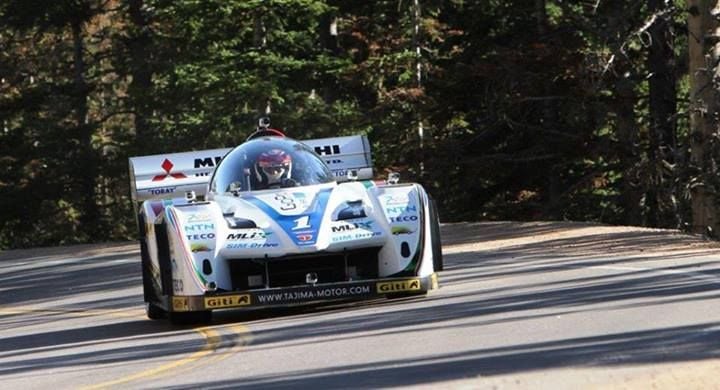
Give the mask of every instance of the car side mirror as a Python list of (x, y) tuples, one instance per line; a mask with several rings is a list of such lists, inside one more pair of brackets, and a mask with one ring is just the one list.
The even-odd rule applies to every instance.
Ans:
[(393, 184), (391, 185), (397, 184), (400, 180), (400, 174), (396, 172), (390, 172), (386, 181), (389, 184)]

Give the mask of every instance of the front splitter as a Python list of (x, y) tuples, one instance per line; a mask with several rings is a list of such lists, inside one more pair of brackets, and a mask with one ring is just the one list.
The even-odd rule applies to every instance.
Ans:
[(228, 308), (261, 307), (268, 307), (326, 301), (347, 300), (362, 300), (390, 294), (421, 294), (439, 287), (437, 273), (425, 277), (383, 278), (368, 280), (286, 287), (227, 292), (214, 292), (199, 296), (168, 296), (168, 308), (174, 312), (201, 311)]

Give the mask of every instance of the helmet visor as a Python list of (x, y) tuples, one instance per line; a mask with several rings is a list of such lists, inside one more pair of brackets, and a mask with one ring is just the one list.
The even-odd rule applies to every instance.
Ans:
[(272, 166), (267, 166), (261, 167), (264, 173), (271, 177), (279, 176), (283, 174), (287, 168), (287, 165), (270, 165)]

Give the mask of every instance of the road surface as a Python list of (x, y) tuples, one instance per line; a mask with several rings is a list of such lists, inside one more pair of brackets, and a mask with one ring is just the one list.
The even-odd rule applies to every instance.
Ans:
[(0, 383), (2, 388), (44, 389), (143, 388), (370, 388), (575, 389), (582, 388), (617, 389), (720, 389), (720, 244), (672, 231), (573, 223), (541, 222), (526, 223), (500, 222), (442, 225), (446, 270), (440, 273), (441, 289), (421, 298), (275, 310), (216, 312), (211, 325), (180, 327), (144, 318), (138, 250), (134, 242), (0, 252)]

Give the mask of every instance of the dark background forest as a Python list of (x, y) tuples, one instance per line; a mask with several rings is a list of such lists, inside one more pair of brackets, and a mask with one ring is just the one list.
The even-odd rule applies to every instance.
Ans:
[(438, 201), (442, 221), (523, 220), (576, 220), (682, 229), (712, 236), (717, 229), (720, 149), (718, 125), (717, 10), (716, 1), (528, 0), (395, 0), (389, 1), (289, 0), (0, 0), (0, 249), (130, 239), (136, 236), (128, 179), (128, 157), (233, 146), (254, 130), (259, 117), (269, 115), (274, 126), (299, 139), (366, 133), (371, 141), (377, 175), (400, 171), (403, 181), (420, 181)]

